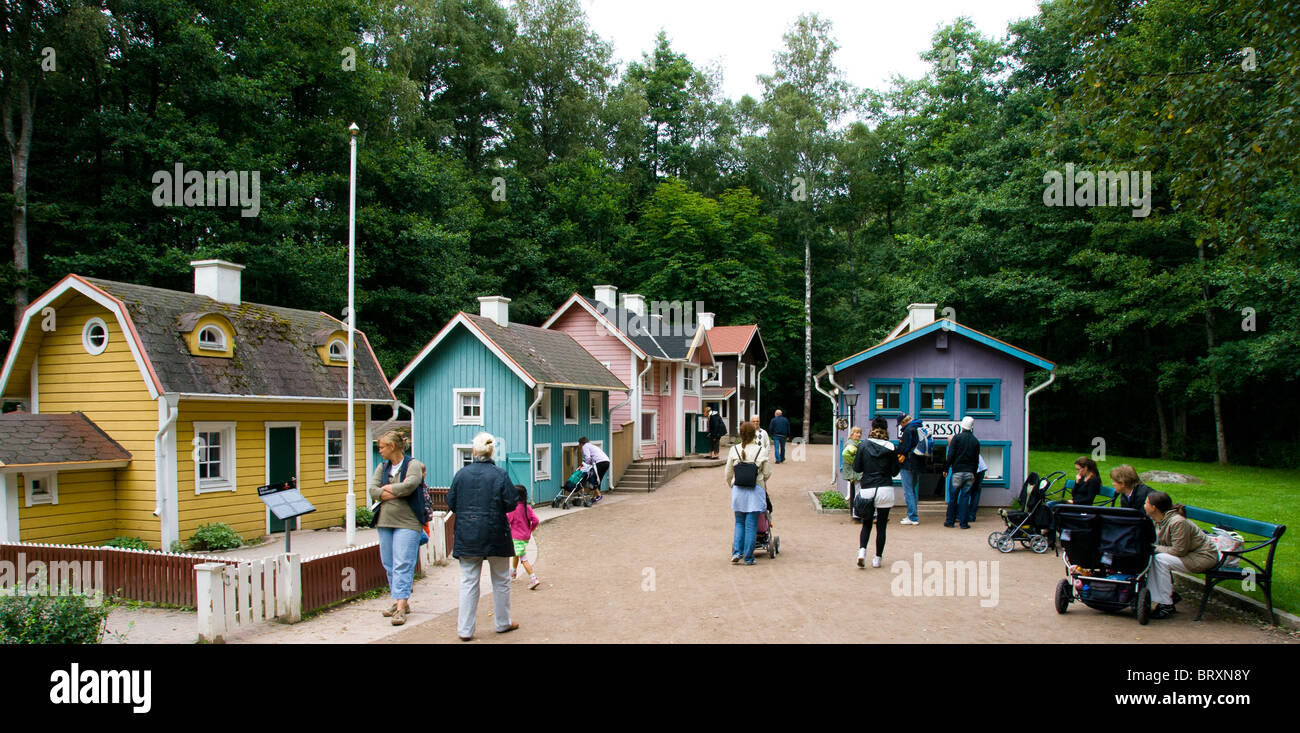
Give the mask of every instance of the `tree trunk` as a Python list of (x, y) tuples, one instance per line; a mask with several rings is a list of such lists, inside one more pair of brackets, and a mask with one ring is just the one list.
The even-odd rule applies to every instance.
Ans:
[(21, 324), (22, 316), (28, 305), (27, 273), (29, 268), (28, 257), (27, 214), (27, 176), (31, 145), (35, 88), (22, 79), (18, 84), (20, 128), (16, 134), (13, 125), (13, 112), (10, 97), (5, 98), (0, 112), (3, 116), (3, 129), (11, 160), (14, 200), (12, 210), (14, 267), (18, 275), (14, 291), (14, 335)]
[(1154, 392), (1155, 409), (1158, 423), (1160, 447), (1160, 455), (1162, 459), (1168, 459), (1170, 456), (1170, 448), (1168, 427), (1161, 399), (1158, 391)]
[(810, 240), (805, 229), (804, 236), (805, 262), (804, 272), (805, 288), (805, 311), (804, 315), (805, 325), (804, 363), (805, 368), (803, 418), (803, 424), (802, 435), (806, 444), (810, 439), (811, 417), (812, 372), (811, 331), (811, 249)]
[[(1228, 465), (1226, 443), (1226, 437), (1221, 406), (1221, 396), (1217, 371), (1211, 358), (1209, 365), (1209, 372), (1211, 380), (1213, 410), (1215, 426), (1217, 455), (1219, 465)], [(1205, 284), (1208, 273), (1204, 271), (1205, 261), (1205, 246), (1203, 242), (1198, 246), (1198, 258), (1202, 266), (1202, 286), (1206, 332), (1207, 356), (1212, 357), (1215, 346), (1213, 314), (1211, 310), (1207, 285)]]

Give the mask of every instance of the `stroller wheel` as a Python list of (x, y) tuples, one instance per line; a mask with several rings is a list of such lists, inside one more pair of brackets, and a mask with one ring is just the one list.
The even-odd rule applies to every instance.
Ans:
[(1004, 534), (1000, 531), (994, 531), (989, 534), (988, 539), (988, 543), (991, 548), (998, 549), (1000, 543)]
[(773, 537), (771, 543), (772, 550), (770, 555), (775, 558), (779, 553), (779, 538)]
[(1043, 535), (1034, 535), (1030, 541), (1029, 545), (1031, 550), (1037, 554), (1044, 554), (1049, 550), (1047, 537)]
[(566, 499), (562, 502), (561, 507), (562, 509), (567, 510), (570, 508), (570, 501)]
[(1001, 539), (998, 544), (997, 549), (1004, 554), (1010, 553), (1014, 548), (1014, 539), (1008, 536)]
[(552, 500), (551, 504), (553, 508), (559, 508), (561, 503), (561, 500), (557, 497)]
[(1140, 625), (1147, 625), (1149, 621), (1152, 606), (1149, 588), (1143, 587), (1139, 593), (1137, 601), (1137, 620)]
[(1058, 614), (1065, 614), (1072, 599), (1072, 588), (1069, 578), (1062, 578), (1057, 585), (1055, 593), (1055, 608)]
[(590, 498), (586, 498), (581, 501), (583, 507), (588, 508), (594, 504)]

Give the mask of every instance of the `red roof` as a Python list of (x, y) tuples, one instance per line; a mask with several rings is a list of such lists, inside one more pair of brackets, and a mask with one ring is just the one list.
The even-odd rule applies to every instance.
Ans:
[(742, 354), (757, 331), (757, 325), (752, 325), (728, 326), (716, 326), (708, 330), (708, 338), (714, 354)]

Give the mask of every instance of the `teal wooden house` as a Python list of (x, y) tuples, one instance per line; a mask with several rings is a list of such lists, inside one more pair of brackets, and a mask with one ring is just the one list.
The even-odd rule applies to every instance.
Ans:
[(390, 384), (394, 389), (409, 381), (413, 387), (412, 455), (427, 464), (427, 484), (432, 487), (448, 487), (455, 472), (472, 460), (472, 439), (478, 432), (490, 432), (497, 440), (496, 463), (507, 471), (514, 483), (527, 487), (531, 503), (550, 502), (578, 462), (578, 439), (585, 436), (608, 453), (612, 440), (610, 392), (627, 392), (630, 388), (566, 333), (509, 322), (508, 297), (480, 297), (480, 315), (457, 313)]

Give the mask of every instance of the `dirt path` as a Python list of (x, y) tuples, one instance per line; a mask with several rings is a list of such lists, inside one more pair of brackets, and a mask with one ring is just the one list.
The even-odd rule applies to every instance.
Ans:
[[(901, 507), (892, 511), (882, 568), (858, 569), (855, 562), (859, 526), (846, 515), (815, 514), (806, 492), (828, 480), (829, 447), (812, 446), (806, 463), (788, 462), (777, 467), (770, 483), (781, 553), (775, 560), (760, 554), (754, 567), (729, 564), (733, 519), (721, 468), (690, 470), (656, 492), (548, 522), (538, 532), (540, 589), (529, 593), (521, 584), (512, 592), (512, 615), (522, 628), (508, 635), (492, 634), (491, 601), (486, 595), (480, 602), (476, 643), (596, 642), (755, 642), (832, 643), (855, 642), (1135, 642), (1282, 643), (1289, 637), (1207, 611), (1205, 622), (1193, 623), (1194, 604), (1184, 599), (1176, 616), (1140, 627), (1132, 614), (1107, 615), (1075, 603), (1064, 617), (1054, 612), (1052, 594), (1063, 567), (1054, 555), (1037, 556), (1022, 548), (1004, 556), (986, 545), (988, 532), (1001, 528), (1001, 519), (987, 507), (971, 531), (943, 528), (939, 517), (923, 516), (920, 526), (900, 526)], [(912, 575), (917, 552), (923, 562), (987, 561), (983, 585), (965, 589), (966, 595), (925, 595), (925, 586)], [(455, 611), (435, 617), (393, 640), (408, 643), (456, 643)]]

